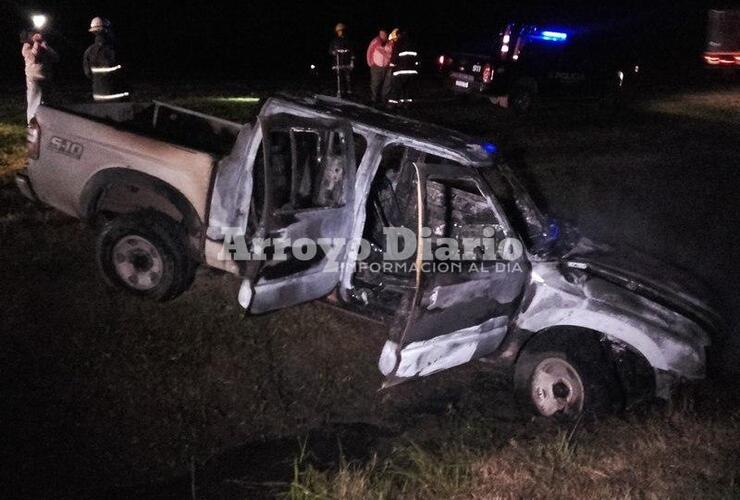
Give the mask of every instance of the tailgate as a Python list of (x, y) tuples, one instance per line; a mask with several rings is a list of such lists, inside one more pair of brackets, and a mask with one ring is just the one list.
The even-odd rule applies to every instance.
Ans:
[(450, 68), (449, 79), (449, 85), (456, 91), (481, 92), (486, 91), (490, 84), (490, 75), (486, 81), (485, 75), (492, 70), (492, 61), (490, 56), (464, 53), (453, 53), (451, 56), (453, 61)]

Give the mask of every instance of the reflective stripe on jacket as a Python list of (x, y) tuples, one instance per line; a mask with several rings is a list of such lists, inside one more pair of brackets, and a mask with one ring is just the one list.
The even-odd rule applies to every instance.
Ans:
[(93, 92), (93, 98), (97, 101), (112, 101), (129, 97), (123, 86), (123, 75), (124, 67), (118, 63), (115, 48), (104, 37), (98, 36), (94, 44), (87, 49), (83, 57), (83, 69), (87, 77), (92, 80)]
[(336, 37), (330, 45), (329, 52), (332, 57), (332, 66), (334, 70), (338, 66), (342, 69), (348, 69), (354, 65), (355, 57), (351, 44), (346, 37)]
[(418, 54), (411, 43), (406, 37), (402, 37), (399, 41), (394, 44), (393, 53), (391, 60), (392, 72), (392, 76), (409, 76), (418, 74)]

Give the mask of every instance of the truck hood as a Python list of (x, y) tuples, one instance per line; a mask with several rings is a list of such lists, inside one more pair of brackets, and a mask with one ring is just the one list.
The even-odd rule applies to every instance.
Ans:
[(595, 243), (585, 238), (580, 238), (572, 248), (560, 257), (567, 268), (581, 270), (606, 280), (652, 300), (685, 316), (709, 332), (715, 334), (725, 332), (724, 321), (711, 305), (713, 294), (707, 286), (689, 272), (668, 264), (645, 253), (627, 246), (618, 247)]

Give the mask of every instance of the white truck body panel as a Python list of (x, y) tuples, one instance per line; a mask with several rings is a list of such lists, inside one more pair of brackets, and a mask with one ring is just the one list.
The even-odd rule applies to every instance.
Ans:
[[(178, 145), (117, 127), (114, 123), (106, 123), (58, 109), (42, 106), (36, 116), (41, 130), (40, 159), (29, 161), (28, 173), (36, 194), (40, 200), (74, 217), (81, 217), (80, 194), (93, 176), (101, 171), (112, 168), (129, 169), (156, 177), (179, 191), (192, 205), (202, 221), (206, 221), (209, 207), (209, 193), (213, 172), (217, 158), (213, 154)], [(157, 120), (163, 120), (163, 105), (155, 104), (159, 115)], [(228, 122), (232, 129), (237, 130), (241, 125)]]

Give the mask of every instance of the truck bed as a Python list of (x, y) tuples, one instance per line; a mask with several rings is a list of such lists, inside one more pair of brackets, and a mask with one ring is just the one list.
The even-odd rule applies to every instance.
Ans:
[(167, 188), (197, 215), (198, 224), (203, 224), (207, 216), (213, 170), (221, 159), (229, 155), (243, 126), (239, 124), (157, 101), (149, 103), (96, 103), (55, 106), (41, 105), (33, 125), (37, 133), (28, 136), (35, 141), (35, 155), (30, 156), (27, 171), (27, 191), (43, 202), (74, 217), (89, 218), (91, 211), (100, 210), (100, 192), (106, 192), (106, 204), (114, 204), (119, 213), (125, 212), (120, 206), (125, 205), (132, 210), (152, 206), (150, 201), (140, 199), (148, 193), (157, 193)]
[(173, 144), (222, 157), (229, 153), (242, 126), (237, 123), (158, 101), (148, 103), (90, 103), (67, 105), (58, 109), (78, 116), (141, 135)]

